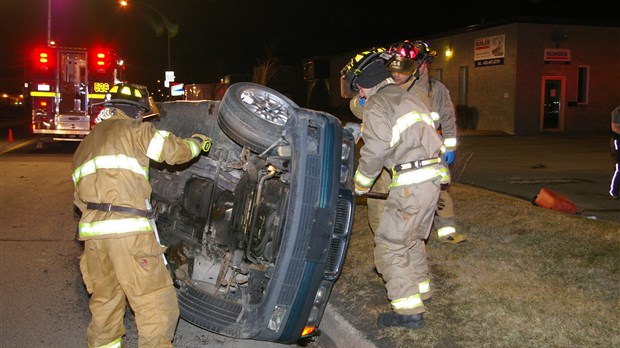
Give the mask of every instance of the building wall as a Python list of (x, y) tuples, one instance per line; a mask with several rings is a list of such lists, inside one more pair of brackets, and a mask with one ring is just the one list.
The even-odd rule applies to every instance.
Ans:
[[(556, 23), (527, 22), (510, 22), (472, 27), (449, 33), (441, 34), (425, 39), (438, 54), (430, 67), (431, 76), (440, 79), (449, 89), (453, 103), (471, 111), (476, 130), (499, 130), (510, 134), (527, 135), (546, 133), (577, 134), (609, 134), (610, 113), (620, 102), (620, 27), (613, 27)], [(542, 94), (542, 76), (559, 76), (565, 79), (564, 98), (560, 106), (563, 114), (563, 127), (557, 131), (541, 130)], [(505, 36), (504, 64), (476, 67), (474, 59), (474, 44), (478, 38)], [(338, 117), (347, 116), (348, 100), (341, 98), (338, 78), (340, 70), (354, 54), (368, 48), (360, 48), (360, 50), (331, 57), (330, 96), (329, 105)], [(577, 104), (579, 66), (590, 66), (589, 101), (585, 104)], [(571, 54), (570, 64), (544, 64), (544, 49), (569, 49)], [(468, 87), (464, 92), (460, 79), (461, 69), (467, 69)], [(444, 55), (448, 47), (454, 52), (449, 58)]]
[[(466, 105), (472, 109), (473, 115), (477, 120), (474, 128), (484, 130), (498, 130), (513, 134), (515, 119), (516, 88), (515, 80), (517, 61), (517, 25), (507, 25), (473, 32), (468, 32), (427, 41), (432, 49), (437, 51), (436, 59), (430, 66), (431, 78), (437, 69), (442, 69), (442, 81), (450, 91), (452, 100), (455, 105)], [(504, 64), (480, 67), (474, 67), (474, 43), (477, 38), (497, 36), (498, 35), (505, 35), (504, 46)], [(468, 74), (468, 87), (466, 92), (459, 82), (460, 70), (466, 67)], [(450, 57), (446, 57), (445, 52), (449, 47), (454, 54)], [(463, 93), (464, 97), (460, 97)]]
[[(451, 92), (453, 101), (457, 106), (460, 90), (458, 73), (461, 67), (467, 66), (469, 70), (469, 87), (466, 104), (478, 112), (477, 130), (499, 130), (514, 134), (538, 134), (548, 132), (541, 130), (542, 94), (542, 76), (557, 76), (565, 78), (564, 98), (561, 107), (563, 114), (563, 126), (558, 132), (565, 134), (603, 134), (609, 131), (610, 111), (620, 103), (620, 89), (617, 84), (620, 79), (620, 28), (556, 24), (512, 23), (428, 40), (430, 46), (438, 51), (438, 58), (431, 66), (431, 71), (441, 69), (444, 82)], [(504, 65), (474, 67), (474, 39), (505, 34), (506, 51)], [(578, 66), (590, 66), (589, 103), (577, 104)], [(544, 52), (546, 48), (571, 49), (571, 64), (544, 64)], [(553, 40), (553, 33), (564, 33), (565, 41)], [(443, 53), (448, 46), (455, 52), (451, 58), (446, 58)]]
[[(549, 24), (519, 24), (519, 47), (517, 83), (519, 99), (515, 109), (516, 117), (515, 132), (519, 134), (535, 134), (541, 132), (540, 127), (542, 76), (560, 76), (566, 78), (564, 97), (561, 107), (563, 111), (563, 128), (559, 131), (564, 134), (609, 134), (611, 110), (620, 103), (620, 42), (620, 28)], [(585, 104), (577, 104), (578, 82), (578, 66), (590, 66), (589, 101)], [(545, 48), (555, 48), (570, 49), (571, 55), (570, 64), (544, 64), (543, 53)], [(553, 39), (555, 33), (562, 33), (565, 40), (561, 41)]]

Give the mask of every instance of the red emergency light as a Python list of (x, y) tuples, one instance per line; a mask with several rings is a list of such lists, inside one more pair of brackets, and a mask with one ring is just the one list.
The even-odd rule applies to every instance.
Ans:
[(103, 66), (107, 63), (105, 61), (106, 55), (105, 53), (101, 53), (101, 52), (96, 54), (97, 59), (96, 64), (99, 66)]
[(98, 49), (93, 51), (92, 58), (93, 62), (92, 65), (96, 73), (106, 74), (111, 65), (113, 56), (112, 54), (105, 50)]
[(40, 70), (48, 70), (52, 67), (53, 61), (53, 57), (52, 52), (51, 50), (43, 49), (36, 49), (35, 52), (35, 66)]

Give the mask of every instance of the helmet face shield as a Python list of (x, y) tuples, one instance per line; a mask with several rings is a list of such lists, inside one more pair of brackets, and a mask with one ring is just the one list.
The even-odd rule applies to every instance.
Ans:
[(147, 111), (143, 117), (145, 118), (159, 115), (159, 110), (157, 105), (155, 102), (153, 97), (149, 96), (148, 98), (149, 106), (149, 111)]

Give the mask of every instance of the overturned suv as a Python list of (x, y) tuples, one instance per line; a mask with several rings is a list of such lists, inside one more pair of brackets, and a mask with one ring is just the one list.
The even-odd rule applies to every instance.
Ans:
[(264, 86), (250, 83), (238, 83), (230, 86), (221, 101), (179, 101), (160, 104), (161, 118), (151, 121), (158, 128), (186, 137), (196, 133), (206, 134), (214, 140), (211, 150), (197, 160), (181, 167), (155, 164), (150, 175), (161, 243), (167, 246), (166, 255), (178, 294), (181, 317), (199, 327), (234, 338), (245, 338), (291, 344), (315, 336), (333, 285), (339, 276), (348, 244), (354, 210), (351, 179), (354, 165), (354, 141), (351, 133), (343, 129), (339, 120), (328, 113), (301, 108), (285, 96)]

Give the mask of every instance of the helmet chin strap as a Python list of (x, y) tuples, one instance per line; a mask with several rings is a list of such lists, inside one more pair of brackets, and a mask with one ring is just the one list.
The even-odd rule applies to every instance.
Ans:
[(420, 74), (420, 69), (418, 68), (416, 68), (413, 73), (412, 76), (414, 76), (417, 80), (420, 77), (421, 73)]
[(420, 71), (417, 67), (414, 71), (408, 78), (405, 82), (405, 83), (409, 82), (413, 77), (414, 81), (414, 82), (410, 84), (408, 88), (407, 87), (407, 91), (410, 91), (413, 87), (415, 85), (415, 81), (416, 81), (419, 79), (420, 75)]

